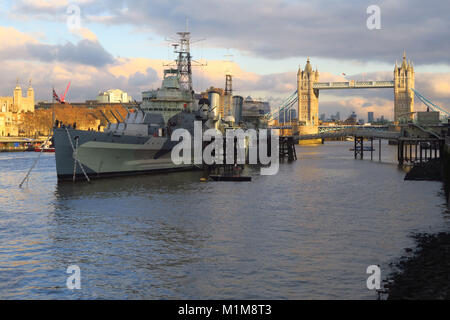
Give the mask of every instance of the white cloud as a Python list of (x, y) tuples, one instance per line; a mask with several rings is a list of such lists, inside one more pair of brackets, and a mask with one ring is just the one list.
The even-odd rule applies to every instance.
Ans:
[[(307, 55), (346, 60), (364, 60), (392, 62), (403, 49), (407, 49), (417, 63), (450, 63), (450, 45), (449, 39), (450, 21), (446, 16), (450, 9), (450, 3), (446, 1), (435, 1), (432, 6), (420, 0), (398, 1), (380, 1), (382, 30), (368, 30), (366, 26), (366, 8), (374, 2), (366, 0), (331, 1), (323, 0), (311, 1), (255, 0), (242, 1), (238, 0), (190, 0), (168, 1), (154, 0), (150, 2), (138, 0), (79, 1), (83, 18), (88, 23), (93, 20), (98, 23), (137, 26), (144, 32), (156, 32), (163, 37), (185, 28), (185, 16), (190, 17), (190, 27), (194, 33), (207, 37), (210, 45), (227, 48), (234, 48), (254, 56), (277, 59)], [(61, 8), (64, 1), (56, 1), (59, 5), (47, 6), (38, 1), (18, 1), (12, 12), (17, 15), (25, 12), (28, 17), (35, 15), (41, 17), (45, 14), (53, 19), (61, 19)]]
[[(38, 99), (51, 99), (51, 87), (65, 88), (68, 81), (72, 82), (69, 99), (79, 101), (95, 98), (98, 91), (113, 88), (119, 88), (129, 92), (135, 99), (140, 99), (142, 90), (159, 87), (163, 72), (163, 60), (149, 59), (141, 57), (113, 58), (100, 44), (95, 34), (86, 28), (79, 31), (81, 39), (77, 44), (69, 43), (62, 45), (48, 45), (37, 40), (32, 36), (11, 27), (0, 27), (0, 57), (3, 61), (0, 65), (0, 72), (3, 76), (0, 80), (0, 95), (10, 95), (18, 77), (24, 81), (32, 77)], [(213, 86), (224, 87), (225, 72), (230, 69), (233, 75), (235, 93), (243, 95), (252, 95), (270, 100), (274, 107), (296, 89), (296, 71), (261, 75), (247, 71), (238, 64), (216, 60), (209, 60), (207, 66), (194, 70), (194, 85), (197, 91)], [(393, 107), (393, 94), (391, 89), (344, 92), (335, 91), (332, 96), (321, 95), (320, 112), (335, 112), (342, 109), (341, 115), (354, 110), (361, 114), (365, 114), (369, 111), (374, 111), (376, 115), (391, 116)], [(450, 73), (416, 73), (416, 88), (436, 103), (444, 107), (450, 106)], [(351, 79), (392, 80), (392, 70), (365, 74), (351, 75)], [(344, 77), (320, 71), (320, 81), (345, 81)], [(416, 105), (420, 108), (417, 100)]]
[(96, 39), (91, 40), (95, 35), (87, 29), (80, 31), (85, 38), (74, 44), (70, 42), (66, 42), (65, 44), (51, 45), (39, 42), (29, 35), (11, 27), (4, 27), (0, 26), (0, 42), (2, 45), (0, 48), (0, 57), (3, 61), (10, 60), (36, 60), (45, 62), (60, 61), (99, 66), (110, 64), (114, 62), (112, 55), (106, 51)]

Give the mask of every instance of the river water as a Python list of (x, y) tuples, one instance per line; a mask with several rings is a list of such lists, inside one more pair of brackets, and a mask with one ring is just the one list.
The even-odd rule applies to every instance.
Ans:
[[(375, 299), (377, 295), (366, 287), (368, 265), (380, 265), (383, 279), (390, 272), (389, 263), (402, 255), (405, 248), (415, 245), (409, 234), (415, 232), (435, 232), (448, 227), (448, 217), (441, 183), (403, 181), (404, 174), (395, 164), (396, 148), (383, 143), (383, 161), (354, 160), (350, 142), (328, 142), (324, 145), (297, 147), (298, 161), (282, 164), (276, 176), (259, 176), (254, 173), (253, 182), (200, 182), (201, 172), (189, 172), (96, 180), (91, 183), (56, 183), (54, 154), (43, 154), (27, 185), (21, 190), (18, 185), (37, 157), (36, 153), (0, 153), (0, 299), (309, 299)], [(78, 265), (81, 271), (81, 290), (69, 290), (66, 286), (68, 265)]]

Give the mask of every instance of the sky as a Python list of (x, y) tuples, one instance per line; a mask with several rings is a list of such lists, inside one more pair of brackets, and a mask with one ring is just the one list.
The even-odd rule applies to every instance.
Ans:
[[(159, 87), (165, 63), (174, 58), (167, 39), (176, 37), (176, 32), (188, 28), (196, 42), (192, 45), (193, 58), (206, 66), (193, 68), (193, 86), (198, 93), (211, 86), (224, 87), (226, 71), (232, 70), (234, 94), (269, 100), (273, 109), (296, 89), (296, 75), (299, 67), (304, 68), (308, 56), (320, 75), (320, 81), (375, 80), (392, 80), (395, 61), (401, 62), (404, 49), (409, 60), (413, 61), (416, 74), (416, 89), (435, 103), (450, 110), (450, 5), (450, 1), (436, 0), (431, 3), (415, 0), (378, 1), (350, 0), (343, 1), (331, 0), (302, 1), (288, 0), (99, 0), (22, 0), (10, 1), (0, 0), (0, 96), (11, 96), (17, 80), (26, 89), (31, 78), (37, 100), (51, 100), (52, 86), (61, 94), (70, 80), (71, 86), (67, 95), (67, 101), (77, 102), (95, 98), (99, 92), (114, 88), (122, 89), (139, 101), (142, 91)], [(372, 111), (377, 116), (393, 119), (393, 89), (389, 89), (320, 91), (319, 113), (348, 115), (354, 110), (360, 118), (367, 119), (367, 112)], [(374, 5), (380, 10), (377, 17), (369, 7)], [(416, 109), (421, 111), (425, 107), (416, 99)]]

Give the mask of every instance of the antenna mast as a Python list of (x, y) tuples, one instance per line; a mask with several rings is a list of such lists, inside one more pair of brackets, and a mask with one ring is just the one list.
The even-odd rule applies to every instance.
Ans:
[(189, 25), (188, 23), (188, 18), (186, 17), (185, 32), (176, 32), (179, 37), (179, 40), (167, 39), (173, 43), (174, 52), (176, 55), (175, 66), (173, 62), (165, 65), (165, 66), (169, 66), (176, 67), (179, 77), (179, 81), (182, 89), (189, 91), (191, 93), (193, 92), (192, 73), (192, 63), (194, 62), (195, 66), (204, 66), (205, 64), (200, 63), (196, 61), (192, 60), (192, 57), (190, 53), (190, 45), (194, 42), (202, 41), (204, 39), (197, 40), (192, 42), (190, 33), (188, 29)]
[(190, 49), (190, 32), (186, 31), (184, 32), (178, 32), (179, 37), (180, 37), (179, 41), (179, 45), (175, 48), (175, 52), (178, 56), (176, 62), (178, 71), (180, 78), (180, 83), (183, 88), (188, 91), (192, 92), (193, 88), (192, 81), (192, 71)]

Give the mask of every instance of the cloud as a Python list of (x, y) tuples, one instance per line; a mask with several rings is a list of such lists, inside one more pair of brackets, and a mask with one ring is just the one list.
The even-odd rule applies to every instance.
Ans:
[[(160, 86), (164, 68), (164, 61), (139, 57), (115, 58), (101, 46), (95, 34), (87, 28), (80, 29), (78, 33), (81, 38), (80, 42), (51, 45), (37, 40), (28, 34), (11, 27), (0, 27), (0, 60), (0, 72), (3, 76), (0, 80), (0, 95), (10, 95), (15, 84), (16, 76), (23, 80), (32, 78), (38, 99), (51, 99), (51, 87), (64, 89), (69, 81), (73, 82), (67, 98), (72, 101), (83, 101), (87, 99), (94, 99), (99, 91), (115, 88), (123, 89), (140, 101), (142, 91)], [(233, 73), (233, 89), (236, 94), (249, 95), (269, 100), (274, 108), (296, 89), (296, 72), (286, 72), (261, 75), (247, 71), (235, 62), (226, 62), (219, 60), (210, 60), (206, 67), (194, 69), (194, 86), (197, 92), (211, 86), (224, 87), (226, 71)], [(388, 117), (393, 117), (393, 92), (389, 89), (376, 90), (324, 91), (320, 97), (320, 112), (335, 112), (341, 110), (341, 115), (354, 110), (361, 115), (373, 110), (376, 116), (383, 114)], [(450, 108), (450, 73), (416, 73), (416, 88), (438, 105)], [(353, 79), (392, 80), (392, 71), (384, 71), (364, 74), (356, 74), (348, 77)], [(344, 77), (320, 71), (320, 81), (345, 81)], [(117, 11), (123, 16), (131, 14), (135, 9), (116, 11), (111, 9), (112, 16), (117, 18)], [(314, 4), (306, 6), (311, 14), (317, 13)], [(257, 14), (264, 14), (263, 8), (255, 8)], [(89, 1), (82, 4), (93, 10)], [(164, 7), (163, 3), (156, 2), (156, 8)], [(268, 8), (268, 2), (262, 0), (262, 6)], [(39, 10), (45, 12), (47, 6), (40, 6)], [(416, 108), (421, 108), (417, 99)], [(99, 6), (96, 10), (104, 12)], [(274, 44), (266, 43), (269, 48)], [(117, 23), (112, 20), (107, 23)]]
[(37, 43), (37, 41), (31, 36), (21, 32), (16, 29), (12, 27), (6, 27), (0, 26), (0, 42), (2, 45), (0, 48), (1, 51), (5, 48), (16, 48), (24, 45), (27, 43)]
[(153, 83), (159, 80), (157, 73), (154, 69), (149, 67), (150, 68), (147, 68), (145, 72), (137, 72), (129, 76), (128, 81), (129, 86), (134, 87), (147, 87), (148, 89), (148, 85)]
[[(64, 44), (52, 45), (39, 42), (30, 36), (11, 27), (0, 27), (0, 42), (2, 45), (0, 48), (0, 59), (5, 60), (37, 60), (45, 62), (63, 62), (90, 65), (100, 67), (114, 62), (113, 56), (104, 49), (99, 42), (95, 40), (83, 39), (75, 44), (68, 42)], [(83, 34), (88, 37), (92, 37), (86, 29)]]
[[(77, 65), (76, 69), (65, 63), (59, 62), (25, 61), (10, 60), (0, 64), (0, 73), (4, 75), (0, 80), (0, 95), (11, 95), (15, 85), (16, 77), (20, 77), (24, 86), (27, 79), (32, 78), (37, 97), (41, 100), (51, 100), (51, 88), (54, 86), (58, 92), (62, 92), (70, 80), (72, 84), (68, 94), (68, 101), (82, 101), (95, 98), (99, 91), (103, 91), (113, 88), (118, 88), (127, 92), (137, 100), (141, 100), (141, 92), (161, 85), (163, 65), (162, 60), (155, 60), (140, 58), (120, 58), (115, 63), (100, 68), (92, 65)], [(319, 100), (319, 113), (335, 114), (338, 110), (342, 117), (347, 116), (354, 110), (360, 118), (365, 118), (368, 111), (373, 111), (376, 117), (383, 115), (388, 118), (393, 118), (393, 89), (369, 89), (365, 90), (331, 90), (321, 92)], [(233, 69), (238, 70), (233, 80), (233, 86), (235, 94), (250, 95), (268, 100), (274, 108), (285, 98), (296, 89), (296, 73), (292, 72), (264, 75), (259, 75), (243, 70), (236, 65)], [(416, 73), (416, 88), (427, 97), (433, 97), (432, 101), (443, 107), (450, 107), (450, 73), (432, 74), (426, 74)], [(220, 67), (222, 61), (209, 61), (210, 69), (196, 70), (194, 76), (194, 83), (203, 84), (203, 87), (197, 86), (197, 92), (211, 85), (223, 87), (226, 80), (220, 69), (227, 66)], [(343, 78), (334, 74), (320, 73), (320, 79), (324, 81), (339, 81)], [(389, 76), (390, 71), (371, 75), (370, 79), (382, 79)], [(416, 111), (425, 109), (416, 98)], [(363, 75), (355, 75), (356, 78)]]
[[(235, 0), (189, 0), (169, 1), (155, 0), (151, 2), (136, 0), (78, 1), (84, 21), (120, 25), (132, 25), (144, 32), (155, 32), (162, 36), (167, 36), (185, 28), (185, 16), (190, 17), (190, 28), (194, 34), (208, 38), (208, 44), (215, 47), (234, 48), (250, 55), (274, 59), (304, 56), (306, 55), (344, 60), (348, 59), (392, 62), (405, 48), (416, 63), (450, 63), (450, 44), (449, 37), (450, 21), (447, 17), (450, 7), (450, 1), (434, 1), (433, 5), (417, 0), (377, 1), (381, 11), (381, 30), (369, 30), (366, 25), (366, 21), (369, 16), (366, 12), (367, 7), (375, 3), (367, 0), (326, 1), (251, 0), (247, 1)], [(48, 14), (59, 20), (64, 1), (56, 1), (58, 6), (43, 5), (43, 0), (21, 0), (13, 8), (13, 13), (19, 15), (25, 11), (28, 16)]]
[[(0, 80), (0, 96), (11, 96), (16, 83), (16, 77), (20, 78), (20, 82), (23, 89), (27, 87), (28, 80), (32, 78), (32, 83), (35, 90), (36, 100), (44, 100), (51, 101), (51, 94), (53, 86), (58, 93), (63, 93), (69, 81), (72, 83), (67, 96), (68, 101), (77, 102), (95, 99), (99, 91), (104, 91), (113, 88), (121, 88), (140, 101), (142, 88), (149, 88), (143, 84), (140, 88), (132, 81), (136, 81), (136, 75), (127, 76), (116, 76), (110, 72), (108, 68), (99, 68), (91, 66), (79, 65), (75, 68), (66, 64), (57, 62), (47, 63), (31, 61), (6, 61), (0, 65), (0, 73), (4, 75)], [(150, 82), (152, 75), (156, 74), (155, 70), (149, 69), (144, 74)]]
[(116, 58), (116, 63), (112, 65), (108, 68), (111, 73), (116, 76), (121, 76), (128, 77), (133, 74), (140, 72), (149, 68), (153, 68), (161, 79), (163, 75), (164, 65), (164, 60), (151, 59), (145, 58)]
[[(447, 99), (450, 103), (450, 73), (420, 73), (416, 78), (416, 89), (421, 89), (427, 92), (429, 97), (433, 97), (439, 99)], [(449, 110), (450, 109), (450, 105), (448, 105)]]
[(33, 14), (40, 13), (52, 14), (57, 13), (62, 9), (66, 8), (70, 3), (66, 0), (24, 0), (20, 1), (16, 1), (12, 9), (13, 12), (25, 12), (29, 11)]
[(33, 58), (41, 61), (48, 62), (60, 61), (61, 62), (70, 62), (101, 67), (107, 64), (110, 64), (114, 62), (114, 58), (97, 42), (85, 39), (84, 39), (75, 44), (69, 42), (63, 45), (30, 44), (27, 44), (25, 52), (26, 54), (26, 58)]
[(92, 31), (85, 27), (79, 27), (81, 28), (77, 28), (71, 29), (71, 32), (79, 36), (84, 39), (90, 40), (92, 42), (98, 42), (98, 38), (97, 37)]
[(61, 21), (66, 19), (68, 14), (73, 14), (73, 12), (67, 12), (69, 7), (72, 5), (75, 5), (81, 7), (95, 4), (95, 0), (77, 0), (73, 1), (65, 0), (20, 0), (18, 1), (14, 1), (14, 4), (11, 9), (11, 16), (17, 19), (29, 20), (30, 18), (39, 19), (59, 20)]

